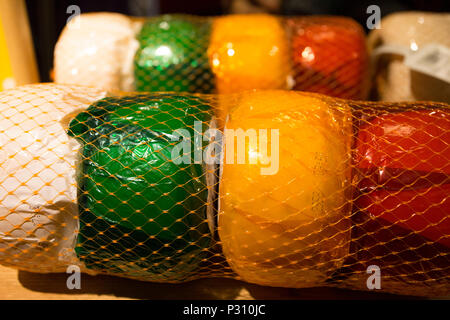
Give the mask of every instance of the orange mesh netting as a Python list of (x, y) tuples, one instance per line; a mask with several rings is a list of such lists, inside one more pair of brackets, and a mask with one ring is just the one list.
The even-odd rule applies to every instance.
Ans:
[(167, 15), (143, 19), (131, 18), (123, 15), (110, 13), (82, 14), (64, 29), (55, 48), (54, 70), (56, 83), (97, 86), (106, 89), (146, 91), (165, 91), (207, 93), (233, 93), (251, 89), (291, 89), (315, 92), (348, 99), (366, 99), (369, 88), (368, 77), (368, 59), (363, 28), (350, 18), (321, 16), (284, 18), (266, 14), (232, 15), (217, 17), (198, 17), (186, 15)]
[(105, 92), (84, 87), (43, 84), (21, 87), (0, 93), (0, 264), (35, 272), (60, 272), (73, 263), (86, 272), (115, 275), (148, 281), (179, 282), (205, 277), (231, 277), (263, 285), (290, 287), (332, 286), (367, 290), (368, 268), (374, 264), (381, 270), (381, 291), (417, 295), (448, 295), (450, 291), (450, 183), (450, 106), (443, 103), (382, 103), (342, 100), (315, 94), (291, 91), (258, 91), (218, 96), (197, 94)]

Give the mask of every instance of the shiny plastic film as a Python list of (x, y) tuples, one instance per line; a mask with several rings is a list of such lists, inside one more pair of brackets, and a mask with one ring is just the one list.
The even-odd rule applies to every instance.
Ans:
[(422, 296), (444, 296), (450, 294), (450, 106), (442, 102), (380, 103), (338, 99), (318, 94), (286, 90), (248, 91), (237, 94), (191, 94), (187, 93), (103, 91), (86, 87), (52, 84), (22, 86), (0, 93), (0, 264), (35, 272), (60, 272), (74, 264), (90, 274), (106, 274), (147, 281), (177, 283), (205, 277), (228, 277), (261, 285), (296, 288), (326, 286), (364, 290), (377, 289), (384, 292)]
[(350, 18), (326, 16), (296, 17), (287, 18), (266, 14), (241, 14), (216, 17), (201, 17), (177, 14), (146, 18), (135, 18), (113, 13), (92, 13), (81, 15), (70, 22), (63, 31), (56, 45), (54, 55), (54, 74), (56, 83), (96, 86), (106, 89), (146, 92), (151, 91), (164, 91), (206, 93), (236, 93), (252, 89), (289, 89), (315, 92), (347, 99), (366, 99), (369, 89), (368, 57), (363, 28)]

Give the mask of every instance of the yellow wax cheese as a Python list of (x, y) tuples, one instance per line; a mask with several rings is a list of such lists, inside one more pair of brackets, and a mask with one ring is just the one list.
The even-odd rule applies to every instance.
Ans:
[[(289, 287), (304, 287), (320, 285), (338, 268), (349, 253), (350, 229), (349, 211), (350, 187), (350, 165), (351, 115), (347, 105), (330, 103), (334, 100), (316, 95), (298, 92), (266, 91), (244, 95), (230, 113), (225, 129), (225, 149), (220, 190), (219, 234), (227, 260), (233, 269), (243, 280), (262, 285)], [(245, 143), (245, 163), (237, 164), (240, 157), (237, 138), (231, 138), (240, 129), (249, 134), (254, 130), (258, 139), (246, 138)], [(267, 154), (260, 143), (266, 135)], [(229, 146), (234, 139), (234, 148)]]
[(265, 14), (254, 14), (252, 15), (232, 15), (215, 18), (213, 24), (211, 38), (208, 54), (211, 67), (215, 76), (218, 93), (231, 93), (251, 89), (287, 89), (287, 78), (290, 70), (287, 38), (279, 18)]

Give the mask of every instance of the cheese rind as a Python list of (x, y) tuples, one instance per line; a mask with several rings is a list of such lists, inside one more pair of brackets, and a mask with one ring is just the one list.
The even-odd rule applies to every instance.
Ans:
[[(320, 285), (342, 264), (349, 251), (350, 232), (349, 209), (350, 166), (351, 116), (348, 108), (335, 106), (317, 97), (295, 92), (268, 91), (255, 93), (243, 97), (231, 114), (225, 128), (225, 154), (220, 189), (219, 234), (225, 255), (232, 268), (243, 280), (262, 285), (293, 287), (304, 287)], [(234, 150), (228, 147), (227, 129), (255, 130), (258, 140), (247, 139), (245, 145), (246, 163), (240, 164), (227, 162), (228, 154)], [(279, 162), (278, 169), (266, 174), (260, 170), (268, 165), (261, 163), (264, 155), (258, 141), (262, 138), (260, 128), (271, 131), (268, 142), (273, 161), (278, 153)], [(271, 149), (274, 133), (279, 130), (279, 147)]]

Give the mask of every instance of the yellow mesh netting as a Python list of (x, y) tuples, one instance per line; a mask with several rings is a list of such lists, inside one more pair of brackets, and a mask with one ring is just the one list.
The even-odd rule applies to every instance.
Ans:
[(444, 295), (449, 293), (450, 189), (450, 107), (443, 103), (378, 103), (342, 100), (309, 93), (289, 91), (255, 91), (221, 96), (215, 95), (163, 93), (110, 93), (84, 87), (44, 84), (21, 87), (0, 93), (0, 264), (36, 272), (57, 272), (74, 263), (87, 272), (109, 274), (148, 281), (177, 282), (212, 276), (231, 277), (263, 285), (290, 287), (331, 286), (367, 290), (367, 268), (373, 264), (381, 269), (381, 291), (418, 295)]

